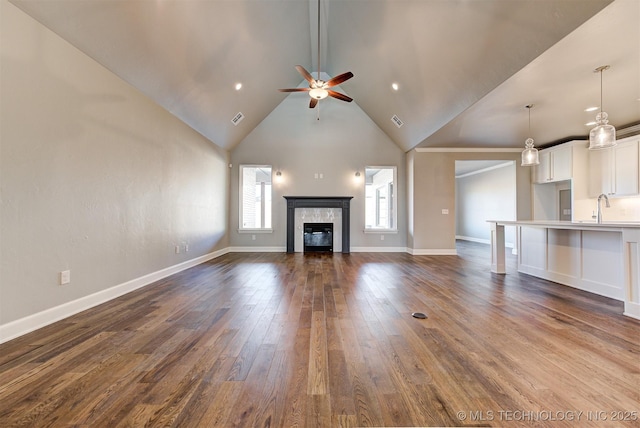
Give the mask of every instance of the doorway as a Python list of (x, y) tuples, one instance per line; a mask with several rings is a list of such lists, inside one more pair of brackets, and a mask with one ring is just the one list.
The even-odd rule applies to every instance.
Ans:
[[(455, 223), (457, 240), (464, 240), (486, 244), (490, 244), (490, 226), (487, 220), (516, 220), (516, 162), (509, 160), (455, 160), (456, 178), (456, 214)], [(508, 247), (515, 248), (515, 227), (506, 227), (505, 232), (505, 240)]]

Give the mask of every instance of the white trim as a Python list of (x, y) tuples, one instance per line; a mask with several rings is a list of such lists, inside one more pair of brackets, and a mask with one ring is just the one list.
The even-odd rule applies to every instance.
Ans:
[[(246, 228), (242, 227), (243, 223), (244, 186), (243, 179), (244, 181), (244, 173), (243, 175), (244, 168), (264, 169), (269, 168), (271, 171), (270, 175), (271, 195), (271, 217), (273, 223), (273, 188), (274, 182), (273, 175), (274, 173), (272, 165), (262, 164), (239, 164), (239, 180), (238, 197), (239, 195), (238, 206), (239, 210), (238, 215), (238, 233), (271, 233), (266, 231), (273, 229), (271, 228)], [(257, 229), (263, 232), (256, 232)], [(247, 231), (249, 232), (242, 232)]]
[(352, 247), (350, 252), (371, 252), (390, 253), (407, 252), (407, 247)]
[[(483, 244), (490, 245), (491, 243), (490, 239), (484, 239), (465, 236), (457, 235), (455, 237), (456, 240), (464, 240), (466, 241), (479, 243)], [(512, 243), (506, 242), (504, 247), (515, 249), (515, 245)], [(514, 251), (513, 254), (517, 254)]]
[(443, 147), (441, 148), (416, 148), (415, 151), (418, 152), (469, 152), (496, 153), (509, 153), (522, 152), (522, 149), (518, 148), (451, 148)]
[(92, 294), (45, 310), (5, 324), (0, 325), (0, 343), (3, 343), (53, 323), (121, 296), (135, 290), (151, 284), (159, 280), (228, 253), (229, 249), (225, 248), (160, 270)]
[(409, 254), (416, 255), (457, 255), (457, 249), (414, 249), (408, 248), (407, 251)]
[[(366, 201), (367, 185), (366, 174), (368, 169), (376, 169), (380, 170), (385, 169), (390, 169), (393, 171), (392, 192), (392, 199), (393, 205), (392, 209), (393, 215), (391, 220), (396, 227), (395, 229), (384, 229), (391, 233), (395, 230), (397, 234), (398, 214), (398, 180), (397, 173), (398, 167), (394, 165), (381, 166), (371, 165), (366, 165), (364, 169), (365, 173), (364, 182), (364, 188), (365, 204), (364, 208), (365, 222), (366, 224), (367, 207)], [(365, 226), (365, 234), (367, 229)]]
[(518, 272), (523, 273), (571, 287), (609, 298), (620, 301), (624, 301), (623, 290), (614, 285), (602, 283), (561, 273), (539, 268), (534, 266), (518, 264)]
[(279, 247), (275, 246), (274, 247), (262, 246), (236, 246), (234, 247), (229, 247), (228, 252), (236, 253), (257, 252), (286, 252), (286, 246)]
[(378, 229), (370, 228), (366, 229), (366, 227), (363, 231), (363, 233), (368, 234), (397, 234), (399, 230), (395, 229)]
[(273, 229), (271, 228), (267, 228), (263, 229), (239, 229), (236, 231), (240, 234), (268, 234), (273, 233)]
[(640, 320), (640, 304), (634, 302), (626, 301), (624, 303), (624, 310), (623, 315)]
[(455, 238), (457, 240), (461, 240), (478, 243), (483, 244), (490, 245), (491, 241), (488, 239), (484, 239), (471, 237), (459, 235), (456, 235)]
[(489, 171), (498, 169), (513, 165), (515, 164), (515, 161), (506, 161), (506, 162), (478, 170), (455, 176), (456, 180), (458, 178), (463, 178), (471, 176), (478, 174), (489, 172)]

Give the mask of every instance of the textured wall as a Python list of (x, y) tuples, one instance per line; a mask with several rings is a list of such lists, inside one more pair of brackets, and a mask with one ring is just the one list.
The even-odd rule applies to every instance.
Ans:
[[(31, 315), (228, 246), (228, 155), (127, 84), (7, 2), (2, 0), (1, 43), (0, 224), (0, 325)], [(71, 269), (71, 284), (58, 286), (58, 273)], [(175, 254), (175, 245), (181, 245), (181, 254)], [(189, 244), (189, 253), (184, 252), (184, 244)]]

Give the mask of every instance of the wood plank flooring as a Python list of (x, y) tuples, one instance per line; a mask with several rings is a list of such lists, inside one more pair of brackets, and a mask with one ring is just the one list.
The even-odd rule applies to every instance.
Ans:
[[(228, 254), (0, 346), (0, 427), (128, 427), (157, 426), (198, 427), (476, 426), (571, 426), (575, 425), (640, 426), (640, 322), (621, 315), (623, 303), (517, 273), (512, 258), (508, 276), (490, 274), (488, 246), (460, 242), (457, 256), (414, 256), (398, 253), (309, 254), (247, 253)], [(411, 312), (426, 312), (426, 320), (411, 318)]]

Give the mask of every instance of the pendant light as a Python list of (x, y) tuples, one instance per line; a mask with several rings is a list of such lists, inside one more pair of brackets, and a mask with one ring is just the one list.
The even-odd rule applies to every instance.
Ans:
[[(534, 140), (530, 137), (525, 140), (525, 149), (522, 153), (522, 161), (521, 166), (533, 166), (539, 164), (539, 157), (538, 150), (534, 146)], [(524, 107), (529, 111), (529, 135), (531, 135), (531, 109), (535, 105), (531, 104)]]
[(604, 149), (616, 146), (616, 131), (614, 127), (608, 124), (608, 117), (607, 113), (603, 111), (602, 102), (602, 72), (610, 68), (609, 64), (596, 68), (594, 72), (600, 72), (600, 96), (601, 100), (600, 105), (600, 111), (596, 117), (596, 121), (597, 125), (591, 129), (589, 136), (589, 150), (595, 150)]

